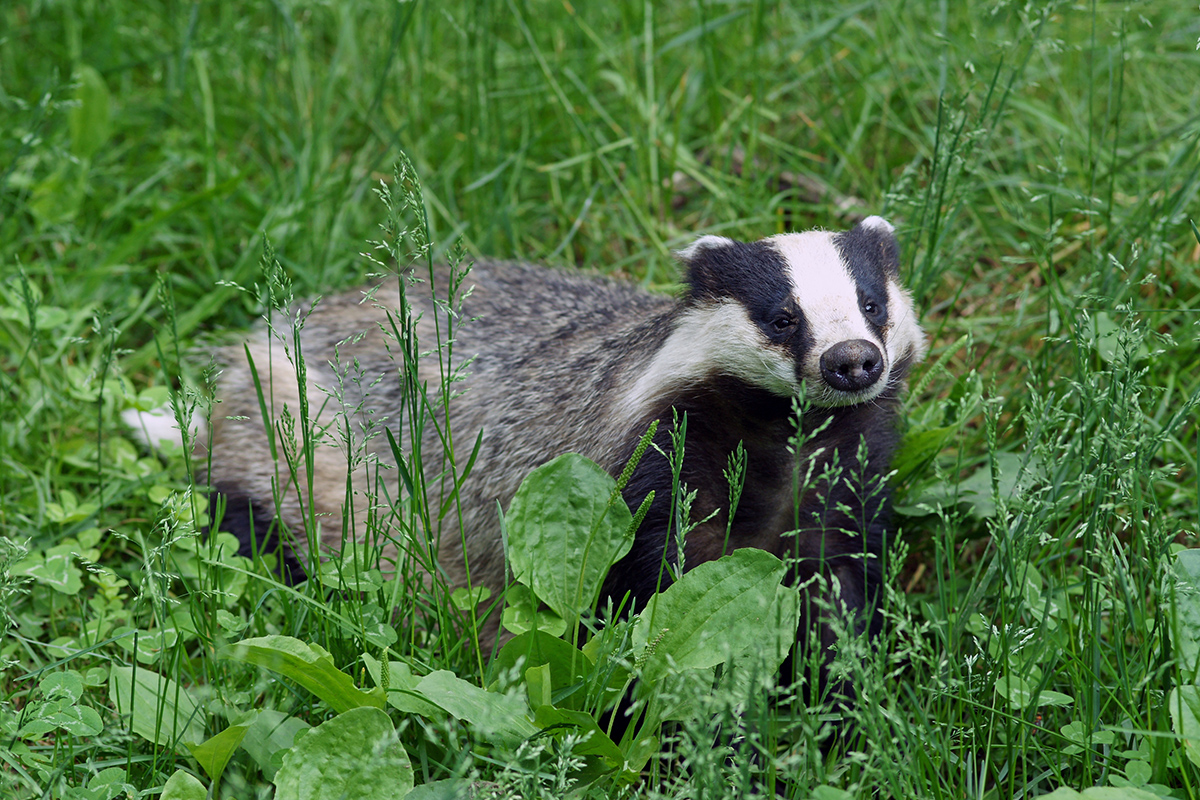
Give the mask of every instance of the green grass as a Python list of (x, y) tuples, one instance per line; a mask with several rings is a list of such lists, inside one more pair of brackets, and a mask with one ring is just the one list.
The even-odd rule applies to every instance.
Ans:
[[(313, 726), (333, 715), (328, 701), (219, 652), (241, 638), (281, 633), (327, 648), (337, 669), (369, 689), (363, 653), (379, 659), (390, 620), (382, 605), (311, 587), (292, 593), (196, 538), (188, 464), (138, 449), (117, 419), (128, 405), (204, 395), (208, 338), (248, 327), (260, 316), (265, 237), (299, 297), (348, 288), (373, 268), (362, 255), (388, 215), (374, 193), (403, 149), (422, 181), (434, 258), (443, 260), (460, 237), (468, 253), (599, 269), (667, 289), (676, 278), (670, 251), (704, 231), (752, 239), (787, 229), (846, 227), (856, 215), (883, 213), (899, 226), (906, 272), (933, 343), (928, 363), (915, 373), (897, 492), (903, 540), (887, 648), (846, 660), (866, 698), (855, 713), (860, 739), (821, 753), (810, 714), (730, 685), (702, 699), (705, 711), (668, 728), (640, 783), (593, 785), (593, 796), (739, 797), (781, 775), (792, 797), (1028, 797), (1061, 787), (1134, 786), (1172, 797), (1200, 797), (1200, 725), (1195, 720), (1196, 572), (1173, 552), (1196, 543), (1200, 510), (1195, 400), (1199, 391), (1200, 235), (1188, 220), (1200, 217), (1200, 14), (1187, 4), (807, 3), (484, 2), (446, 6), (415, 2), (11, 2), (0, 7), (0, 737), (0, 796), (105, 798), (158, 790), (180, 768), (211, 782), (190, 754), (117, 716), (110, 682), (130, 666), (171, 679), (204, 709), (205, 738), (264, 708)], [(453, 718), (434, 720), (390, 709), (419, 783), (463, 776), (498, 784), (517, 796), (561, 796), (581, 774), (561, 739), (508, 746)], [(445, 668), (478, 685), (478, 658), (428, 647), (410, 628), (390, 652), (419, 676)], [(224, 797), (267, 796), (269, 771), (237, 748), (217, 790)], [(452, 603), (405, 610), (447, 624)], [(728, 750), (731, 728), (750, 743)], [(158, 685), (159, 703), (181, 703)]]

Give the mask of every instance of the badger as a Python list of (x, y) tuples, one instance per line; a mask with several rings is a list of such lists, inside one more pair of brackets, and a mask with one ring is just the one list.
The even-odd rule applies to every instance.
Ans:
[[(683, 272), (682, 291), (674, 298), (614, 280), (513, 262), (478, 261), (466, 281), (471, 287), (456, 312), (411, 285), (404, 291), (419, 341), (429, 347), (457, 319), (452, 346), (417, 360), (420, 382), (434, 388), (448, 365), (463, 372), (439, 424), (426, 426), (420, 441), (424, 465), (439, 464), (447, 426), (459, 443), (460, 463), (481, 431), (473, 466), (457, 491), (461, 514), (445, 514), (437, 546), (437, 565), (451, 585), (504, 589), (506, 575), (500, 515), (529, 471), (565, 452), (580, 453), (617, 476), (652, 423), (659, 422), (654, 442), (623, 490), (635, 510), (652, 490), (655, 494), (628, 555), (611, 569), (604, 594), (639, 604), (663, 586), (663, 563), (691, 568), (738, 548), (757, 547), (789, 561), (791, 581), (823, 595), (813, 607), (840, 609), (856, 630), (873, 630), (889, 525), (885, 479), (897, 440), (899, 397), (910, 368), (927, 349), (911, 298), (900, 282), (897, 242), (891, 224), (874, 215), (847, 231), (785, 233), (749, 243), (705, 234), (677, 253)], [(386, 522), (386, 503), (398, 500), (394, 450), (383, 430), (402, 416), (405, 393), (394, 329), (402, 305), (399, 286), (343, 294), (322, 300), (304, 317), (298, 341), (262, 330), (225, 352), (212, 431), (209, 482), (225, 500), (224, 527), (248, 542), (280, 527), (303, 554), (305, 524), (319, 523), (321, 548), (332, 552), (362, 538), (370, 517)], [(696, 525), (679, 547), (673, 537), (671, 431), (686, 420), (681, 481), (695, 495), (689, 512)], [(278, 423), (283, 408), (296, 419), (303, 400), (317, 434), (310, 460), (287, 467), (274, 439), (286, 435)], [(744, 455), (744, 484), (730, 525), (729, 457), (740, 446)], [(822, 611), (804, 623), (824, 649), (834, 644), (834, 627)], [(405, 563), (405, 540), (395, 536), (383, 556)], [(408, 425), (390, 438), (412, 447)], [(305, 363), (303, 383), (295, 367), (297, 345)], [(434, 283), (450, 280), (444, 270), (432, 271)]]

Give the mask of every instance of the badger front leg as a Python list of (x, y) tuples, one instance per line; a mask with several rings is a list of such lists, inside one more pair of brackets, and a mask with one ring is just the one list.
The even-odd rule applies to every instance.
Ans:
[[(858, 554), (851, 556), (838, 556), (810, 565), (799, 564), (796, 570), (797, 585), (801, 593), (800, 616), (796, 647), (782, 668), (783, 681), (794, 683), (802, 679), (801, 697), (810, 707), (830, 701), (842, 709), (852, 706), (857, 694), (853, 675), (848, 673), (845, 664), (835, 664), (835, 660), (843, 648), (871, 647), (882, 626), (879, 602), (880, 569), (876, 559)], [(868, 641), (860, 646), (864, 636)]]

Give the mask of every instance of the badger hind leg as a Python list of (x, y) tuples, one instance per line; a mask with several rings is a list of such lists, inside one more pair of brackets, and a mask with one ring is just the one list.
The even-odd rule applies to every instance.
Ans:
[(233, 487), (219, 485), (214, 487), (212, 528), (216, 530), (227, 532), (235, 536), (239, 543), (238, 555), (257, 561), (265, 554), (274, 554), (277, 558), (277, 572), (284, 583), (292, 587), (306, 579), (307, 572), (288, 540), (291, 533), (280, 533), (286, 530), (270, 506)]

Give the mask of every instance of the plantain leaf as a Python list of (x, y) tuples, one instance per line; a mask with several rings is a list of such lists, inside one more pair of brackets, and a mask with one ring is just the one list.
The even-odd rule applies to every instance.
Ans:
[(516, 695), (489, 692), (464, 680), (445, 670), (439, 670), (424, 677), (414, 688), (419, 694), (451, 715), (469, 724), (483, 734), (501, 740), (512, 742), (523, 740), (537, 733), (537, 728), (529, 721), (529, 708), (522, 698)]
[(197, 778), (184, 770), (180, 769), (173, 773), (164, 786), (159, 800), (206, 800), (208, 796), (206, 788)]
[(75, 69), (74, 78), (77, 82), (74, 106), (69, 110), (68, 117), (72, 154), (82, 159), (91, 158), (108, 139), (110, 134), (110, 93), (103, 79), (97, 70), (87, 65), (80, 65)]
[(1173, 689), (1168, 696), (1168, 703), (1174, 731), (1183, 740), (1184, 752), (1193, 765), (1200, 766), (1200, 689), (1192, 684)]
[(214, 784), (218, 782), (228, 762), (243, 740), (251, 725), (247, 724), (232, 725), (198, 745), (188, 745), (188, 749)]
[(592, 668), (592, 663), (584, 653), (570, 644), (543, 631), (537, 630), (514, 637), (498, 652), (490, 669), (494, 677), (513, 671), (520, 665), (522, 671), (544, 666), (549, 667), (551, 683), (551, 701), (553, 705), (576, 709), (582, 708), (587, 701), (585, 692), (579, 690)]
[(355, 687), (352, 679), (336, 667), (331, 656), (321, 648), (287, 636), (272, 635), (245, 640), (222, 649), (219, 657), (252, 664), (271, 670), (297, 683), (325, 702), (336, 711), (342, 712), (359, 707), (384, 708), (385, 702), (382, 691), (364, 692)]
[(259, 767), (268, 780), (273, 780), (281, 761), (282, 755), (292, 747), (298, 735), (311, 729), (310, 725), (303, 720), (272, 709), (260, 710), (246, 732), (241, 745)]
[(765, 631), (786, 630), (789, 637), (795, 636), (795, 606), (788, 593), (778, 591), (786, 568), (783, 562), (765, 551), (744, 547), (723, 558), (698, 565), (663, 592), (652, 598), (638, 620), (633, 633), (635, 652), (641, 651), (642, 675), (649, 682), (679, 671), (712, 667), (739, 653), (761, 650)]
[(617, 482), (595, 463), (577, 454), (567, 453), (532, 471), (522, 482), (505, 517), (508, 545), (507, 552), (517, 581), (531, 588), (535, 595), (566, 620), (575, 620), (579, 613), (594, 604), (610, 566), (624, 556), (633, 544), (630, 534), (633, 519), (628, 507), (618, 493), (614, 499)]
[(131, 716), (131, 730), (142, 737), (161, 746), (174, 747), (199, 742), (204, 736), (205, 714), (180, 685), (147, 669), (117, 666), (110, 670), (109, 693), (119, 714)]
[(275, 778), (276, 800), (388, 800), (404, 797), (414, 786), (413, 770), (407, 754), (397, 738), (390, 718), (380, 708), (360, 707), (342, 713), (310, 731), (288, 751)]
[[(406, 713), (414, 713), (432, 719), (442, 718), (444, 711), (439, 707), (423, 699), (414, 690), (421, 679), (413, 675), (410, 666), (404, 662), (390, 661), (388, 665), (388, 685), (386, 693), (387, 703), (394, 708)], [(383, 688), (382, 663), (365, 652), (361, 657), (369, 674), (376, 685)]]
[(1178, 658), (1178, 664), (1184, 680), (1195, 682), (1200, 661), (1200, 550), (1183, 550), (1176, 554), (1173, 567), (1176, 580), (1170, 600), (1173, 646)]

